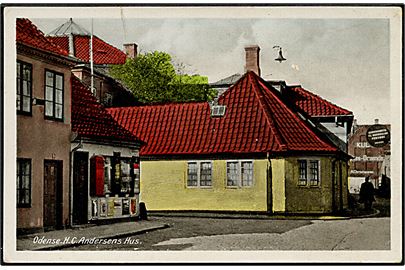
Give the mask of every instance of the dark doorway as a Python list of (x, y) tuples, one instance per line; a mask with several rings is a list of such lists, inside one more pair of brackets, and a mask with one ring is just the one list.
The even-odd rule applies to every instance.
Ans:
[(73, 177), (73, 224), (83, 224), (87, 223), (88, 219), (88, 162), (89, 154), (86, 152), (74, 152)]
[(62, 206), (63, 198), (62, 186), (63, 180), (63, 173), (62, 175), (63, 162), (55, 160), (44, 160), (44, 182), (43, 205), (43, 223), (44, 229), (49, 229), (58, 228), (62, 227), (63, 221), (62, 222), (63, 204)]

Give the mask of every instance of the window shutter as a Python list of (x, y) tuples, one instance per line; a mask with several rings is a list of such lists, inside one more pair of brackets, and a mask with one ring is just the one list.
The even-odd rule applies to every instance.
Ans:
[(90, 175), (91, 179), (91, 188), (90, 194), (93, 196), (104, 196), (104, 157), (102, 156), (92, 156), (90, 160), (91, 171)]

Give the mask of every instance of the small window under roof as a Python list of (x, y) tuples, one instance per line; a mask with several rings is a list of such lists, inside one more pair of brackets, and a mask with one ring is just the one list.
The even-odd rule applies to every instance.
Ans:
[(224, 116), (226, 108), (226, 106), (222, 105), (212, 105), (211, 108), (211, 116), (214, 117), (220, 117)]

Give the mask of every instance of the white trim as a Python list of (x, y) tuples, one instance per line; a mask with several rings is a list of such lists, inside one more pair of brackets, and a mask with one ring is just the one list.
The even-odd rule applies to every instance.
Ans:
[[(189, 160), (187, 162), (186, 181), (186, 188), (192, 188), (190, 189), (196, 188), (207, 189), (211, 189), (213, 185), (213, 161), (211, 160)], [(201, 186), (201, 163), (210, 163), (211, 167), (211, 185), (209, 186)], [(188, 184), (189, 166), (190, 163), (196, 163), (197, 165), (197, 185), (195, 186), (189, 186)]]
[[(254, 179), (254, 160), (252, 159), (244, 159), (240, 160), (226, 160), (226, 170), (225, 187), (230, 189), (245, 188), (249, 188), (253, 187), (255, 182)], [(242, 179), (242, 168), (241, 164), (244, 162), (251, 162), (252, 166), (252, 184), (248, 186), (243, 186)], [(237, 164), (237, 185), (235, 186), (229, 186), (228, 183), (228, 163), (234, 163), (236, 162)]]
[[(321, 163), (321, 159), (318, 157), (306, 157), (304, 158), (298, 158), (297, 161), (298, 169), (298, 173), (297, 186), (300, 187), (309, 187), (316, 188), (321, 186)], [(310, 171), (310, 162), (313, 161), (317, 161), (318, 163), (318, 184), (316, 185), (311, 185), (310, 183), (311, 179), (309, 179)], [(306, 165), (306, 183), (305, 185), (301, 185), (300, 183), (300, 179), (299, 178), (300, 174), (299, 169), (300, 171), (299, 162), (301, 160), (305, 160), (307, 164)]]

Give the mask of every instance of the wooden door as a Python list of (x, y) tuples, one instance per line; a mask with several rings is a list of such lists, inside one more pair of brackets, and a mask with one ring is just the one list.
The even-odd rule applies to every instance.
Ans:
[(43, 224), (44, 228), (56, 228), (61, 227), (62, 223), (62, 210), (63, 212), (62, 204), (63, 200), (62, 185), (63, 181), (62, 176), (62, 161), (50, 160), (44, 160), (44, 181), (43, 204)]
[(88, 172), (89, 174), (88, 166), (88, 162), (89, 154), (86, 152), (74, 152), (73, 172), (74, 176), (73, 183), (73, 224), (83, 224), (87, 223), (88, 219)]

